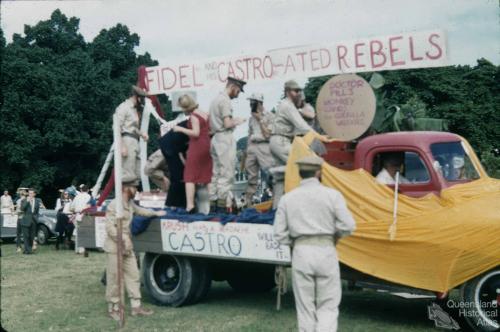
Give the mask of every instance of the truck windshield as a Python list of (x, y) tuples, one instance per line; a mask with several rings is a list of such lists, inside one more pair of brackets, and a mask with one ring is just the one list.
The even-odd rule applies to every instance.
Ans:
[(479, 175), (462, 143), (458, 140), (457, 142), (435, 143), (430, 146), (434, 159), (434, 168), (448, 181), (452, 181), (475, 180), (479, 178)]

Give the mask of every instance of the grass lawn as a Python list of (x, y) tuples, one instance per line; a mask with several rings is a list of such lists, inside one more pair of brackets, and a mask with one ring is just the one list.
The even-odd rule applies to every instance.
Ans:
[[(42, 246), (36, 255), (15, 254), (15, 245), (5, 243), (2, 247), (1, 268), (1, 321), (3, 328), (9, 331), (116, 331), (116, 324), (106, 316), (105, 289), (99, 281), (105, 265), (105, 254), (92, 251), (87, 259), (70, 251), (55, 251), (53, 246)], [(127, 315), (125, 331), (296, 331), (296, 321), (293, 297), (291, 291), (283, 297), (283, 308), (279, 313), (275, 309), (276, 292), (260, 294), (240, 294), (233, 292), (226, 282), (213, 283), (212, 288), (205, 300), (197, 305), (178, 308), (162, 307), (152, 305), (143, 290), (145, 306), (154, 310), (156, 314), (147, 318), (134, 318)], [(425, 331), (434, 330), (434, 323), (427, 318), (427, 308), (428, 300), (408, 300), (370, 290), (362, 291), (344, 291), (340, 312), (339, 331)]]

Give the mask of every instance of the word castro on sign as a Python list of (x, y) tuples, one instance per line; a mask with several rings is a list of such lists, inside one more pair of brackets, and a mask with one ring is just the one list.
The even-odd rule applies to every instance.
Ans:
[(248, 224), (238, 223), (224, 225), (213, 222), (197, 222), (187, 223), (176, 220), (161, 220), (161, 231), (163, 251), (170, 253), (194, 254), (197, 256), (202, 256), (226, 258), (230, 258), (238, 260), (254, 260), (279, 263), (290, 263), (290, 248), (286, 246), (281, 246), (278, 242), (274, 240), (272, 226), (268, 225), (262, 225), (252, 224), (250, 228)]
[(282, 48), (268, 51), (263, 54), (221, 57), (188, 63), (155, 66), (146, 68), (148, 90), (150, 94), (161, 94), (181, 90), (192, 90), (208, 88), (225, 83), (228, 76), (251, 82), (256, 81), (266, 81), (274, 79), (302, 78), (344, 73), (444, 66), (448, 65), (446, 46), (446, 34), (440, 30), (432, 31), (416, 32), (340, 42), (327, 45), (316, 45)]

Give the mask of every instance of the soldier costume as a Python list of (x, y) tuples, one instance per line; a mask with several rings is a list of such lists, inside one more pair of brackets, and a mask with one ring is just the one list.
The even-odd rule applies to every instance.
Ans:
[[(127, 291), (131, 303), (132, 315), (149, 315), (153, 312), (145, 309), (141, 305), (140, 278), (131, 237), (130, 226), (134, 214), (147, 217), (160, 216), (160, 212), (144, 208), (137, 206), (132, 199), (123, 202), (122, 236), (123, 250), (123, 284)], [(117, 281), (117, 234), (118, 230), (116, 212), (116, 201), (114, 198), (109, 204), (106, 211), (106, 239), (103, 248), (107, 254), (107, 265), (106, 274), (107, 278), (106, 291), (106, 300), (108, 303), (108, 313), (111, 318), (118, 320), (118, 315), (119, 291)], [(124, 183), (124, 185), (130, 185), (130, 183)]]
[[(246, 202), (250, 205), (253, 196), (257, 190), (259, 171), (266, 171), (274, 165), (274, 159), (271, 153), (269, 145), (269, 135), (267, 135), (263, 132), (262, 127), (265, 127), (270, 133), (273, 117), (272, 113), (263, 112), (260, 120), (253, 116), (249, 119), (249, 130), (245, 164), (245, 168), (248, 179), (248, 184), (246, 192)], [(263, 95), (261, 94), (253, 93), (249, 100), (263, 103)]]
[[(286, 165), (292, 142), (295, 135), (303, 135), (312, 130), (313, 130), (302, 117), (295, 105), (289, 98), (286, 98), (281, 101), (277, 108), (273, 123), (272, 134), (270, 141), (270, 149), (272, 154), (275, 159), (275, 163), (277, 166), (282, 165)], [(302, 88), (294, 81), (287, 81), (285, 84), (285, 90), (298, 90)]]
[[(280, 244), (292, 246), (292, 271), (293, 285), (298, 321), (299, 331), (337, 331), (338, 308), (341, 297), (341, 284), (338, 259), (335, 244), (336, 240), (353, 232), (355, 228), (355, 222), (347, 207), (342, 194), (335, 190), (322, 185), (316, 177), (310, 177), (302, 180), (299, 187), (284, 195), (279, 202), (274, 225), (274, 237)], [(316, 156), (311, 156), (300, 159), (297, 163), (301, 171), (310, 171), (314, 172), (320, 170), (323, 159)]]
[(132, 86), (133, 95), (137, 97), (137, 105), (135, 105), (132, 97), (127, 99), (118, 106), (115, 111), (118, 118), (122, 140), (122, 153), (123, 181), (134, 181), (140, 179), (140, 165), (139, 142), (142, 133), (140, 131), (140, 118), (142, 111), (144, 99), (147, 95), (145, 91), (135, 86)]
[[(231, 206), (232, 196), (232, 187), (235, 175), (236, 155), (236, 141), (233, 135), (234, 128), (226, 128), (223, 120), (227, 117), (233, 118), (233, 111), (230, 98), (227, 91), (222, 91), (212, 102), (209, 109), (209, 115), (210, 133), (212, 137), (210, 152), (213, 163), (213, 171), (211, 183), (209, 187), (210, 193), (210, 200), (216, 203), (218, 208), (224, 208)], [(243, 88), (246, 82), (228, 77), (228, 81), (238, 86), (243, 93)]]

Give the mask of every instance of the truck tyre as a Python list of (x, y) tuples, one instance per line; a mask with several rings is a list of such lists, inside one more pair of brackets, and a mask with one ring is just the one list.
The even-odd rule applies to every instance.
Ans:
[(460, 299), (464, 306), (461, 310), (465, 310), (465, 318), (470, 326), (473, 330), (483, 332), (496, 331), (500, 329), (500, 279), (500, 266), (464, 283), (460, 290)]
[(150, 253), (146, 253), (144, 257), (143, 272), (143, 279), (145, 288), (156, 304), (178, 307), (189, 303), (193, 298), (199, 283), (199, 275), (196, 274), (192, 259), (185, 257)]
[(37, 243), (41, 245), (44, 245), (48, 243), (48, 240), (50, 236), (50, 233), (48, 229), (45, 225), (39, 225), (37, 231)]
[(246, 264), (237, 268), (229, 273), (227, 280), (230, 286), (237, 292), (266, 292), (272, 290), (276, 285), (274, 276), (275, 274), (275, 269), (274, 265), (266, 264)]
[(211, 271), (206, 261), (198, 259), (194, 263), (196, 274), (199, 276), (198, 285), (196, 288), (195, 293), (191, 302), (193, 304), (197, 303), (201, 301), (205, 298), (209, 291), (211, 287), (212, 279)]

